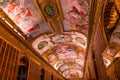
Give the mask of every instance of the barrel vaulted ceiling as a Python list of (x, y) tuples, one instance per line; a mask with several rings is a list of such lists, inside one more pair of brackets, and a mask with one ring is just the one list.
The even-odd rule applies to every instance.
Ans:
[[(15, 24), (18, 27), (11, 27), (20, 35), (31, 44), (31, 47), (39, 53), (50, 65), (62, 75), (66, 78), (81, 78), (83, 77), (85, 62), (86, 50), (87, 44), (87, 40), (89, 24), (89, 23), (90, 1), (92, 0), (0, 0), (0, 6), (2, 9)], [(5, 20), (4, 18), (1, 19)]]
[(104, 23), (104, 28), (106, 35), (107, 38), (109, 43), (107, 44), (109, 44), (105, 50), (103, 54), (103, 56), (104, 62), (106, 67), (109, 67), (112, 62), (113, 62), (116, 57), (120, 57), (120, 14), (119, 16), (120, 12), (120, 7), (119, 9), (120, 5), (120, 1), (118, 0), (112, 1), (114, 0), (108, 0), (106, 3), (104, 13), (104, 21), (103, 19)]

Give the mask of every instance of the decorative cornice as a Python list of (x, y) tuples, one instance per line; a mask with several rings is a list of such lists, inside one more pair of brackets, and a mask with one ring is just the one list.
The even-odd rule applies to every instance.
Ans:
[(59, 74), (63, 79), (64, 77), (62, 75), (55, 70), (54, 70), (54, 68), (43, 59), (31, 46), (31, 45), (17, 34), (11, 29), (10, 28), (5, 22), (4, 24), (4, 21), (0, 19), (0, 36), (6, 39), (6, 40), (10, 40), (7, 42), (9, 42), (15, 46), (20, 49), (20, 55), (19, 60), (20, 58), (20, 57), (25, 56), (29, 57), (27, 58), (32, 58), (30, 57), (34, 58), (34, 60), (38, 61), (44, 65), (42, 66), (44, 66), (48, 67), (49, 65), (49, 69), (50, 67), (52, 71), (53, 69), (55, 73)]

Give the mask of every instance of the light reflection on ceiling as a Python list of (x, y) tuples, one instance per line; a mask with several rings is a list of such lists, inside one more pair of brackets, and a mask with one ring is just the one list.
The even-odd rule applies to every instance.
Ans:
[[(90, 0), (46, 0), (46, 1), (42, 0), (41, 1), (37, 0), (28, 0), (30, 1), (24, 0), (4, 0), (0, 2), (0, 6), (12, 21), (16, 24), (20, 31), (22, 31), (27, 39), (25, 40), (32, 39), (34, 40), (31, 42), (30, 42), (34, 50), (35, 50), (54, 68), (61, 74), (66, 78), (83, 78), (84, 70), (85, 59), (86, 53), (87, 44), (87, 40), (89, 24), (89, 20)], [(38, 9), (42, 8), (39, 6), (39, 7), (34, 4), (35, 1), (41, 2), (40, 3), (43, 8), (40, 13), (40, 10)], [(54, 21), (59, 21), (58, 19), (62, 20), (62, 24), (61, 22), (59, 25), (62, 25), (62, 28), (59, 28), (59, 27), (58, 24), (54, 24)], [(57, 33), (57, 29), (58, 29), (63, 29), (62, 32)], [(47, 3), (45, 2), (48, 1), (48, 4), (46, 5), (41, 4), (43, 3)], [(59, 13), (62, 13), (62, 16), (57, 12), (62, 11)], [(58, 18), (64, 16), (63, 20), (60, 18)], [(57, 20), (52, 21), (53, 17), (55, 19)], [(59, 8), (57, 7), (56, 6), (56, 5), (60, 7)], [(43, 15), (45, 15), (44, 17), (43, 19)], [(55, 28), (57, 28), (55, 29), (53, 29), (53, 27)], [(58, 16), (57, 17), (57, 18), (54, 17)], [(54, 27), (53, 25), (54, 25), (56, 26)], [(59, 5), (58, 3), (59, 1)], [(51, 24), (50, 22), (51, 20)]]

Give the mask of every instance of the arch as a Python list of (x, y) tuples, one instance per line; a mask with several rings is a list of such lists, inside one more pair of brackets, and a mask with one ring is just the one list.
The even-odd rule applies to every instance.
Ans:
[(27, 80), (28, 71), (29, 61), (27, 57), (24, 56), (20, 58), (18, 71), (17, 80)]
[(44, 80), (45, 69), (43, 68), (42, 67), (40, 74), (40, 80)]
[(113, 32), (114, 31), (116, 27), (118, 22), (119, 22), (119, 16), (118, 9), (117, 9), (114, 1), (112, 0), (105, 0), (104, 7), (103, 8), (101, 21), (102, 27), (103, 35), (105, 35), (106, 40), (109, 41)]

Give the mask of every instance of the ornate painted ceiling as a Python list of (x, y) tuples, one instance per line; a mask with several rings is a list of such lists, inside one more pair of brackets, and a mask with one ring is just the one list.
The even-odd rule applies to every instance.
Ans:
[(116, 57), (120, 57), (120, 24), (119, 22), (116, 28), (113, 32), (110, 38), (110, 41), (108, 46), (104, 52), (103, 55), (104, 62), (107, 68), (108, 67), (109, 67), (112, 62), (113, 62)]
[(114, 0), (108, 0), (106, 3), (105, 9), (104, 12), (104, 21), (103, 19), (104, 23), (104, 28), (106, 35), (106, 36), (108, 40), (108, 45), (106, 49), (103, 54), (103, 56), (104, 62), (106, 67), (109, 67), (112, 62), (113, 62), (116, 57), (120, 57), (120, 23), (119, 19), (120, 17), (119, 13), (120, 15), (120, 9), (119, 11), (120, 7), (119, 9), (120, 3), (120, 1), (118, 0), (112, 1)]
[(85, 62), (87, 44), (87, 40), (89, 24), (89, 23), (90, 1), (92, 0), (0, 0), (0, 6), (2, 9), (15, 24), (16, 26), (18, 26), (13, 29), (19, 33), (17, 34), (22, 34), (23, 37), (30, 43), (32, 48), (38, 52), (48, 63), (62, 75), (66, 78), (81, 78), (83, 77)]

